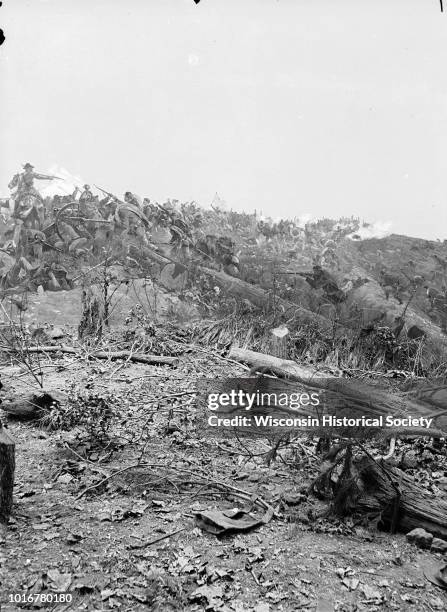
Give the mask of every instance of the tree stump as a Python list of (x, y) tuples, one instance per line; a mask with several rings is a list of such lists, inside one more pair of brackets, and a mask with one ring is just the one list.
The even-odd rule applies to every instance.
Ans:
[(15, 443), (0, 423), (0, 522), (7, 523), (12, 510), (15, 463)]
[[(413, 478), (398, 468), (390, 466), (383, 460), (379, 462), (375, 461), (367, 455), (363, 455), (351, 463), (349, 473), (343, 481), (339, 479), (335, 485), (334, 510), (339, 514), (344, 515), (353, 513), (371, 517), (376, 516), (384, 527), (389, 527), (392, 532), (400, 531), (405, 533), (419, 527), (442, 539), (447, 539), (447, 500), (443, 497), (434, 498), (432, 493), (418, 485)], [(321, 483), (327, 482), (327, 475), (332, 473), (333, 463), (330, 469), (317, 479), (317, 490), (321, 487)]]
[(287, 327), (283, 326), (279, 326), (271, 331), (270, 335), (269, 350), (270, 354), (281, 359), (288, 359), (288, 341), (290, 333)]
[(82, 298), (82, 313), (81, 320), (78, 327), (78, 335), (79, 339), (84, 339), (88, 337), (97, 338), (101, 337), (106, 320), (104, 297), (99, 288), (95, 286), (91, 286), (83, 289)]

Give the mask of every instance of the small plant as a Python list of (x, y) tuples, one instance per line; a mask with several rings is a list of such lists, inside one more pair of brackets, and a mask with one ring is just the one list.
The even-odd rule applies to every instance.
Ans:
[(186, 596), (181, 581), (178, 577), (172, 576), (163, 571), (153, 570), (146, 577), (146, 602), (152, 610), (179, 610), (184, 609), (186, 602)]
[(76, 426), (84, 428), (89, 438), (99, 443), (105, 442), (109, 440), (111, 427), (117, 415), (117, 399), (111, 394), (102, 395), (88, 392), (79, 393), (73, 386), (70, 390), (67, 402), (61, 403), (54, 402), (50, 407), (49, 411), (41, 420), (42, 424), (50, 429), (59, 430), (69, 430)]
[(38, 352), (33, 351), (31, 345), (35, 344), (23, 319), (23, 310), (25, 309), (27, 301), (27, 294), (24, 294), (20, 303), (19, 314), (18, 321), (14, 321), (8, 314), (8, 320), (6, 324), (0, 327), (0, 353), (4, 352), (13, 363), (22, 366), (30, 375), (38, 388), (43, 389), (44, 385), (43, 380), (43, 374), (40, 356)]

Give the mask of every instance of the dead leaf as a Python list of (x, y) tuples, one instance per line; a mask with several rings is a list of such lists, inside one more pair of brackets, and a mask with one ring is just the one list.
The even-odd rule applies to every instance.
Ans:
[(403, 593), (405, 594), (400, 595), (401, 599), (404, 601), (411, 603), (415, 603), (416, 601), (412, 595), (407, 593)]
[(347, 587), (349, 591), (355, 591), (357, 588), (359, 584), (359, 580), (355, 578), (344, 578), (341, 582)]
[(223, 591), (222, 587), (218, 586), (211, 586), (203, 585), (195, 590), (188, 598), (193, 601), (205, 599), (209, 605), (217, 605), (220, 601), (223, 595)]
[(378, 590), (373, 588), (366, 584), (361, 584), (360, 589), (363, 593), (366, 599), (371, 600), (377, 599), (381, 600), (381, 594)]
[(108, 599), (112, 596), (115, 595), (116, 591), (114, 590), (109, 589), (105, 589), (101, 591), (101, 600), (104, 601)]
[(51, 588), (56, 592), (67, 592), (72, 582), (72, 575), (68, 573), (62, 573), (57, 569), (52, 569), (47, 571), (47, 575), (51, 582)]

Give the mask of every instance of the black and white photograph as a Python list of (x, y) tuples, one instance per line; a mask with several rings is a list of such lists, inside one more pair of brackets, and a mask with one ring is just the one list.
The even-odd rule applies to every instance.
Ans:
[(447, 609), (447, 13), (442, 0), (337, 0), (3, 0), (0, 11), (0, 611), (116, 612), (441, 612)]

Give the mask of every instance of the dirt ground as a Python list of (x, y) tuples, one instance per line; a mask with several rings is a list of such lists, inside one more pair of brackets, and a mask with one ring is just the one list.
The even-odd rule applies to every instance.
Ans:
[[(192, 388), (199, 377), (241, 375), (243, 368), (203, 349), (191, 349), (174, 368), (101, 361), (86, 361), (70, 356), (42, 362), (45, 388), (68, 392), (72, 383), (94, 395), (112, 393), (119, 401), (119, 420), (114, 426), (112, 441), (102, 448), (91, 443), (82, 430), (52, 431), (34, 423), (8, 419), (8, 431), (16, 442), (16, 477), (14, 513), (10, 524), (0, 532), (0, 563), (2, 568), (1, 611), (10, 612), (24, 609), (141, 611), (150, 610), (270, 611), (315, 610), (319, 612), (367, 610), (447, 610), (447, 594), (424, 577), (424, 570), (442, 565), (442, 557), (407, 544), (404, 535), (392, 535), (321, 514), (322, 503), (304, 493), (318, 468), (311, 441), (305, 440), (267, 465), (265, 459), (267, 443), (248, 441), (241, 445), (235, 440), (218, 441), (195, 431)], [(219, 538), (198, 527), (195, 512), (246, 507), (246, 502), (224, 487), (213, 486), (210, 482), (222, 482), (261, 498), (279, 510), (277, 517), (255, 529)], [(33, 381), (16, 366), (3, 369), (2, 383), (25, 394)], [(72, 602), (45, 604), (36, 599), (39, 594), (71, 594)], [(14, 595), (35, 596), (36, 602), (13, 603)], [(296, 498), (294, 505), (277, 505), (283, 498)], [(257, 517), (264, 513), (254, 507)]]

